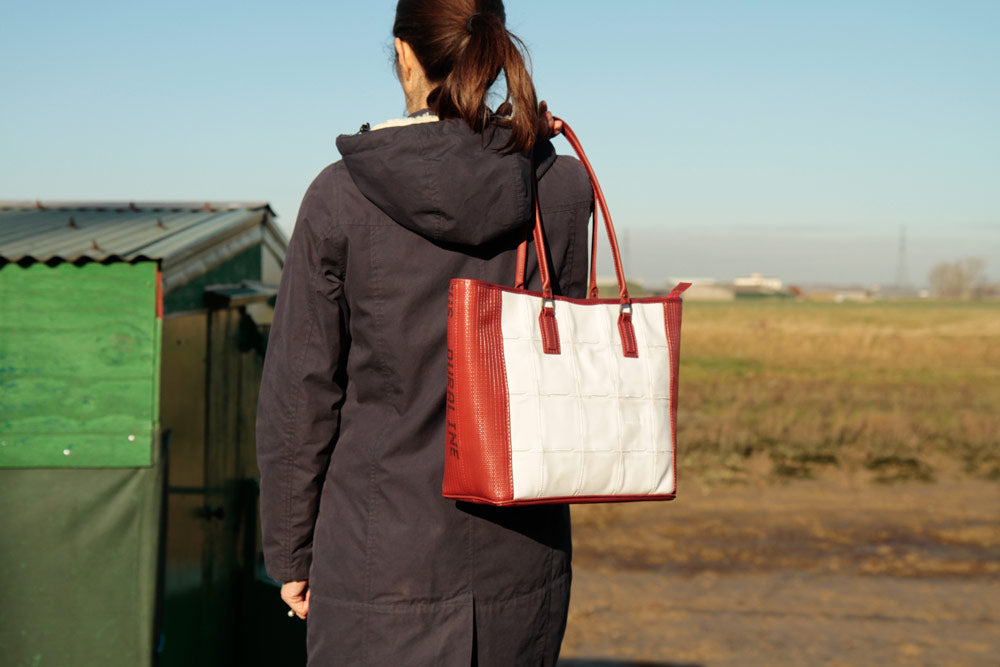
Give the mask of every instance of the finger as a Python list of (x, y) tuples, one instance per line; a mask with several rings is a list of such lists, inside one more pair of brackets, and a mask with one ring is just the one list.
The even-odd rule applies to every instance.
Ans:
[(536, 125), (536, 133), (539, 139), (548, 139), (551, 135), (551, 126), (549, 116), (551, 115), (548, 111), (546, 102), (543, 100), (539, 102), (538, 111), (538, 115)]
[(551, 121), (551, 113), (547, 112), (538, 118), (536, 131), (540, 138), (547, 139), (553, 136), (553, 129)]
[(301, 618), (305, 620), (308, 614), (311, 598), (311, 589), (308, 589), (305, 594), (304, 601), (301, 606), (302, 610)]
[(300, 602), (289, 603), (290, 613), (299, 618), (304, 619), (308, 616), (308, 603), (304, 601), (298, 601)]

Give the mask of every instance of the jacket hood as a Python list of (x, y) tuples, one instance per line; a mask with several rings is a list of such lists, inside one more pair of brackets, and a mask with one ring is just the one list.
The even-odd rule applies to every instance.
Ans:
[[(525, 227), (533, 217), (531, 194), (532, 164), (528, 155), (517, 153), (506, 155), (501, 152), (510, 132), (506, 128), (491, 127), (481, 134), (473, 132), (463, 120), (445, 120), (392, 126), (338, 137), (337, 145), (352, 180), (365, 197), (397, 223), (436, 242), (469, 246), (481, 245)], [(549, 141), (536, 144), (535, 156), (539, 177), (555, 162), (555, 152)]]

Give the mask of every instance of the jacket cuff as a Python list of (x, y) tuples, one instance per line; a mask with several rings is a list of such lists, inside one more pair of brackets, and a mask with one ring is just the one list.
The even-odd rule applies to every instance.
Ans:
[(265, 565), (268, 576), (275, 581), (281, 583), (292, 581), (305, 581), (309, 580), (311, 564), (311, 558), (304, 558), (295, 563), (287, 564), (279, 564), (271, 565), (265, 560)]

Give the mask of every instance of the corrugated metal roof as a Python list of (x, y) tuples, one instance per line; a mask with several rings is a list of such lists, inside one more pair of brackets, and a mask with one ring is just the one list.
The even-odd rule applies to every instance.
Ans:
[(122, 261), (155, 260), (161, 263), (165, 290), (184, 284), (249, 248), (261, 244), (282, 264), (288, 241), (274, 223), (274, 214), (266, 202), (244, 203), (206, 203), (34, 202), (0, 201), (0, 266), (11, 261), (22, 264), (35, 262)]

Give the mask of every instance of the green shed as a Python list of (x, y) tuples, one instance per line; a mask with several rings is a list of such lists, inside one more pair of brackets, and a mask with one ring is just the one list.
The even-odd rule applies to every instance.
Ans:
[(283, 637), (298, 643), (305, 628), (285, 616), (274, 585), (263, 573), (260, 556), (253, 432), (256, 397), (273, 300), (287, 244), (267, 203), (243, 204), (0, 202), (0, 537), (0, 654), (3, 665), (53, 666), (294, 664)]

